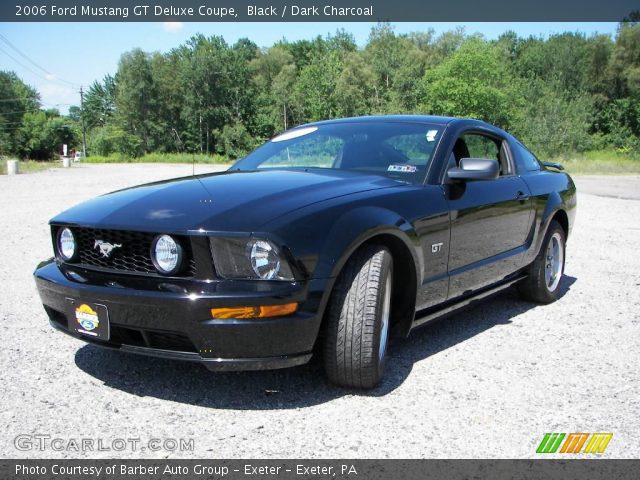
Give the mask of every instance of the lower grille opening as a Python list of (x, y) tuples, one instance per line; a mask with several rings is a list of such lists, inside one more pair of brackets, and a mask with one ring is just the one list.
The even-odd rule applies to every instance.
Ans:
[(47, 306), (43, 306), (50, 320), (60, 326), (66, 329), (68, 326), (68, 321), (66, 315), (63, 313), (53, 309)]
[(197, 352), (197, 350), (189, 338), (181, 333), (176, 332), (160, 331), (130, 328), (112, 324), (110, 332), (110, 342), (135, 346), (185, 352)]
[(197, 351), (195, 347), (188, 337), (177, 333), (169, 332), (158, 332), (148, 331), (146, 334), (149, 345), (153, 348), (181, 351), (195, 352)]
[(121, 344), (125, 344), (135, 346), (146, 347), (147, 345), (142, 335), (141, 331), (124, 327), (122, 327), (111, 324), (110, 327), (110, 342)]

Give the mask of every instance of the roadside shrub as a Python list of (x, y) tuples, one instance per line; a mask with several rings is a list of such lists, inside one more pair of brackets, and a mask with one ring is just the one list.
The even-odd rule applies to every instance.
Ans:
[(222, 131), (215, 131), (214, 134), (217, 139), (217, 152), (231, 159), (237, 159), (243, 157), (256, 146), (256, 140), (249, 133), (244, 125), (239, 123), (235, 123), (230, 125), (225, 125)]
[(141, 156), (144, 152), (142, 143), (139, 137), (128, 133), (116, 126), (112, 125), (107, 125), (96, 130), (92, 133), (89, 148), (90, 154), (94, 154), (102, 156), (109, 156), (113, 154), (119, 154), (124, 157), (130, 157), (135, 158)]

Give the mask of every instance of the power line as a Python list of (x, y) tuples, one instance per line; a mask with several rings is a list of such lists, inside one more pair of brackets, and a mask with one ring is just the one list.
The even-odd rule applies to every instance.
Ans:
[(47, 76), (43, 75), (21, 62), (1, 47), (0, 46), (0, 51), (6, 55), (19, 65), (28, 71), (41, 78), (49, 82), (56, 81), (60, 82), (56, 77), (50, 74), (52, 78), (47, 78)]
[[(78, 87), (79, 85), (77, 84), (58, 77), (52, 74), (34, 61), (30, 57), (25, 54), (19, 49), (3, 35), (0, 33), (0, 39), (11, 48), (32, 65), (41, 71), (46, 75), (53, 78), (57, 81), (67, 84), (73, 87)], [(51, 79), (45, 77), (47, 80)]]
[(4, 35), (0, 34), (0, 39), (15, 51), (21, 56), (34, 66), (45, 73), (46, 74), (50, 74), (47, 71), (33, 61), (32, 60), (13, 45)]
[(43, 75), (22, 63), (10, 54), (0, 47), (0, 51), (16, 62), (19, 65), (28, 71), (32, 73), (37, 76), (46, 80), (50, 80)]

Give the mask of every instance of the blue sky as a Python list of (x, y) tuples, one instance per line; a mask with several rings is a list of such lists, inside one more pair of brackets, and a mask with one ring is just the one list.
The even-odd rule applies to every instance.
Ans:
[[(305, 39), (334, 32), (341, 27), (352, 33), (360, 46), (365, 44), (373, 23), (16, 23), (0, 23), (0, 33), (37, 65), (32, 64), (5, 43), (0, 41), (0, 70), (14, 70), (27, 83), (35, 87), (40, 93), (45, 107), (58, 107), (64, 114), (70, 105), (79, 103), (79, 85), (89, 86), (93, 81), (116, 71), (118, 60), (122, 53), (137, 47), (147, 51), (167, 51), (179, 45), (196, 33), (207, 35), (221, 35), (231, 44), (240, 38), (247, 37), (263, 48), (283, 38), (290, 40)], [(513, 30), (521, 36), (538, 35), (544, 36), (567, 31), (578, 31), (587, 34), (599, 33), (615, 35), (617, 23), (546, 23), (525, 22), (517, 23), (392, 23), (397, 34), (432, 29), (439, 33), (461, 26), (469, 33), (479, 32), (489, 39), (495, 38), (505, 31)]]

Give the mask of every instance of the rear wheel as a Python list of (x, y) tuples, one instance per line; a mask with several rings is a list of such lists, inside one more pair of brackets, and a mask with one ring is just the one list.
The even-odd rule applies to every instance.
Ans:
[(553, 221), (550, 224), (541, 249), (538, 255), (534, 261), (529, 267), (528, 272), (528, 277), (520, 284), (519, 289), (521, 295), (524, 299), (541, 303), (550, 303), (556, 300), (559, 292), (565, 264), (565, 233), (559, 222)]
[(324, 342), (324, 357), (325, 369), (330, 381), (343, 387), (372, 388), (379, 382), (383, 374), (389, 335), (392, 285), (392, 256), (385, 247), (377, 245), (366, 245), (360, 249), (350, 258), (337, 280), (330, 298), (327, 313), (327, 327)]

